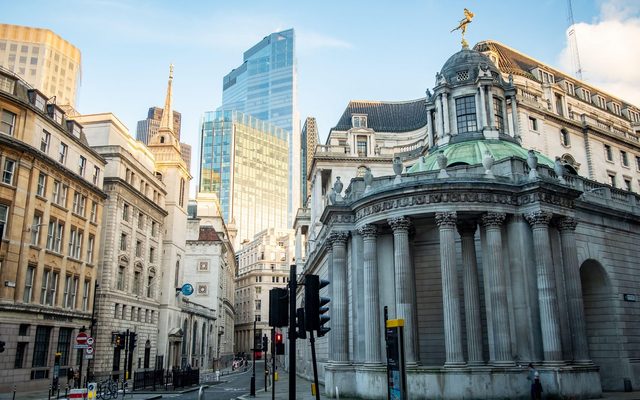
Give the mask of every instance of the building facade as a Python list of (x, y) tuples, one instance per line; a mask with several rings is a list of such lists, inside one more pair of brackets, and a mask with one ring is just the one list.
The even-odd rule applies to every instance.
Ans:
[(295, 249), (293, 231), (288, 229), (268, 229), (257, 234), (251, 242), (245, 243), (237, 253), (238, 263), (238, 273), (235, 280), (235, 308), (237, 312), (235, 331), (236, 353), (243, 353), (250, 354), (253, 347), (254, 324), (255, 320), (255, 335), (263, 338), (265, 334), (270, 338), (269, 315), (269, 291), (274, 288), (287, 286), (289, 275), (289, 267), (292, 263)]
[[(117, 375), (123, 377), (128, 362), (132, 371), (155, 368), (157, 355), (160, 284), (162, 273), (160, 262), (167, 213), (163, 207), (167, 191), (165, 184), (155, 175), (155, 160), (148, 148), (132, 138), (127, 129), (112, 113), (78, 116), (77, 120), (83, 125), (88, 144), (107, 161), (104, 177), (104, 189), (107, 194), (104, 210), (101, 245), (103, 250), (99, 262), (100, 278), (96, 293), (95, 317), (97, 321), (94, 331), (95, 349), (92, 373), (97, 376)], [(137, 337), (135, 349), (129, 352), (115, 344), (113, 339), (115, 334), (135, 331)]]
[[(146, 119), (137, 122), (136, 139), (147, 145), (152, 137), (158, 133), (163, 112), (163, 109), (158, 107), (151, 107), (148, 111), (148, 115)], [(181, 142), (180, 144), (181, 150), (181, 154), (187, 165), (188, 170), (190, 170), (191, 164), (191, 145)], [(180, 140), (181, 124), (181, 113), (173, 110), (173, 125), (176, 137)]]
[[(193, 366), (200, 366), (206, 370), (220, 369), (229, 365), (233, 357), (233, 330), (235, 315), (233, 304), (233, 280), (235, 275), (236, 265), (232, 242), (233, 232), (229, 232), (222, 218), (215, 194), (199, 194), (194, 202), (193, 212), (189, 214), (186, 258), (185, 265), (185, 281), (193, 284), (195, 292), (190, 301), (211, 311), (208, 319), (192, 314), (186, 325), (191, 326), (190, 346), (186, 348), (186, 357)], [(195, 322), (202, 328), (201, 337), (195, 337)]]
[(272, 33), (244, 53), (242, 64), (233, 70), (223, 78), (223, 94), (222, 105), (218, 110), (238, 111), (270, 123), (285, 130), (290, 144), (288, 164), (292, 169), (289, 175), (288, 190), (291, 195), (288, 200), (288, 222), (290, 226), (294, 215), (300, 203), (300, 126), (297, 102), (297, 62), (295, 56), (295, 34), (293, 29)]
[[(638, 341), (635, 333), (640, 327), (634, 300), (640, 286), (635, 274), (640, 216), (638, 189), (640, 165), (631, 165), (639, 157), (637, 108), (496, 42), (481, 42), (472, 50), (465, 47), (447, 60), (425, 98), (405, 103), (352, 102), (316, 154), (309, 174), (312, 183), (310, 211), (300, 210), (296, 233), (305, 251), (304, 273), (318, 274), (332, 283), (324, 291), (331, 299), (331, 332), (317, 341), (318, 357), (327, 394), (382, 399), (387, 389), (384, 363), (383, 310), (387, 308), (390, 319), (403, 319), (408, 398), (529, 398), (525, 367), (530, 361), (537, 366), (546, 395), (598, 398), (603, 390), (622, 390), (628, 384), (639, 386)], [(309, 353), (299, 349), (299, 372), (312, 376)]]
[(301, 131), (301, 181), (301, 203), (303, 207), (306, 207), (310, 190), (310, 183), (307, 176), (309, 171), (309, 168), (312, 163), (316, 148), (319, 143), (318, 130), (315, 117), (307, 117)]
[(48, 387), (55, 379), (55, 354), (60, 353), (58, 376), (64, 376), (68, 368), (78, 369), (83, 351), (72, 349), (76, 335), (83, 329), (89, 332), (92, 327), (92, 314), (95, 286), (99, 271), (103, 207), (106, 196), (103, 190), (104, 158), (90, 148), (81, 125), (76, 120), (68, 119), (58, 106), (47, 102), (47, 96), (29, 85), (16, 74), (0, 72), (0, 137), (2, 177), (0, 184), (0, 214), (2, 242), (0, 249), (0, 280), (4, 283), (0, 289), (0, 340), (5, 341), (5, 351), (0, 362), (0, 391), (9, 392), (15, 385), (18, 390)]
[(247, 114), (232, 111), (205, 112), (201, 125), (201, 156), (199, 192), (214, 193), (219, 197), (223, 218), (228, 223), (234, 223), (237, 230), (235, 246), (246, 240), (251, 240), (255, 234), (270, 227), (287, 228), (287, 204), (290, 194), (288, 190), (289, 169), (288, 158), (289, 147), (287, 131)]
[(48, 29), (35, 28), (6, 24), (0, 24), (0, 66), (18, 75), (35, 88), (45, 94), (47, 98), (55, 97), (54, 104), (77, 106), (77, 96), (81, 80), (81, 55), (80, 50)]

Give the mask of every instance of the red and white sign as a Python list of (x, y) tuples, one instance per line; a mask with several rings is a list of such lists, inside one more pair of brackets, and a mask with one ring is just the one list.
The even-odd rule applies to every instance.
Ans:
[(93, 354), (94, 352), (94, 351), (93, 347), (89, 346), (85, 349), (86, 354), (89, 355)]
[(76, 338), (76, 342), (81, 345), (88, 344), (87, 341), (88, 335), (84, 332), (79, 332)]
[(85, 399), (87, 396), (87, 389), (71, 389), (68, 396), (69, 399)]

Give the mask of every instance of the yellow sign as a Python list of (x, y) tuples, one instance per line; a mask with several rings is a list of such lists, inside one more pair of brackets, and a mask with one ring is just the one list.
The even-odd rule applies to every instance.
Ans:
[(399, 327), (404, 326), (404, 319), (395, 319), (391, 320), (387, 320), (386, 323), (386, 328), (388, 328)]

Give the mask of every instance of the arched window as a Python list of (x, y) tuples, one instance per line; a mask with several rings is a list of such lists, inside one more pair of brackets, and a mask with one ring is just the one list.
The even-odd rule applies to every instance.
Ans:
[(196, 354), (197, 348), (197, 330), (198, 324), (197, 326), (197, 321), (194, 321), (193, 329), (192, 334), (192, 343), (191, 350), (192, 356)]
[(144, 367), (145, 369), (150, 368), (150, 358), (151, 344), (149, 340), (148, 339), (145, 343), (144, 360)]
[(201, 331), (201, 349), (200, 354), (203, 355), (205, 354), (206, 334), (206, 324), (203, 324)]
[(160, 136), (160, 143), (163, 144), (165, 143), (165, 138), (164, 136)]

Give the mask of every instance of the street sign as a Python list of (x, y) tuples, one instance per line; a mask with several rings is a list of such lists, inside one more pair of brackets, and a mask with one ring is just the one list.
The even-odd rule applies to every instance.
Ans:
[(181, 293), (186, 296), (188, 296), (192, 294), (194, 290), (193, 286), (191, 284), (187, 283), (181, 286)]
[(84, 358), (88, 360), (91, 359), (95, 358), (94, 357), (94, 355), (92, 354), (86, 354)]
[(74, 349), (87, 349), (85, 348), (89, 347), (86, 343), (82, 344), (76, 344), (78, 343), (74, 344)]
[(88, 338), (87, 336), (86, 343), (87, 345), (92, 346), (94, 343), (94, 338), (90, 336)]
[(85, 332), (79, 332), (76, 338), (76, 340), (77, 344), (82, 345), (87, 344), (87, 340), (88, 336)]
[(90, 346), (89, 346), (85, 349), (86, 355), (92, 355), (94, 352), (94, 348)]

